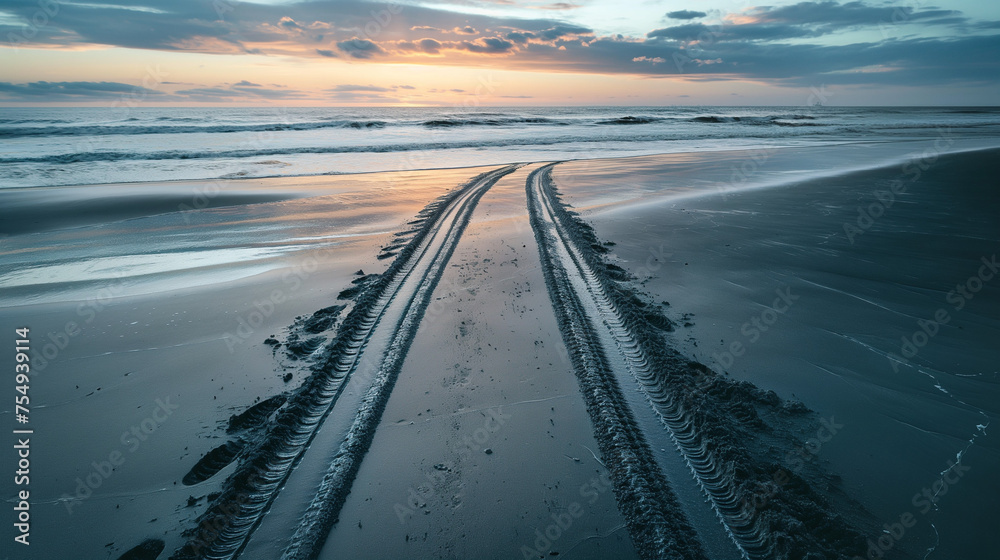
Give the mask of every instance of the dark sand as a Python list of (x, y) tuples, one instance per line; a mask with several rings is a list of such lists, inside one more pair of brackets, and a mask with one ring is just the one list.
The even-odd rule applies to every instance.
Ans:
[[(690, 181), (688, 169), (716, 169), (720, 177), (747, 157), (634, 158), (627, 192), (647, 191), (642, 204), (609, 205), (602, 187), (618, 176), (621, 163), (570, 163), (557, 168), (556, 178), (578, 186), (562, 190), (603, 238), (613, 240), (620, 265), (642, 279), (642, 287), (659, 300), (669, 301), (673, 319), (687, 326), (674, 333), (674, 340), (687, 353), (718, 370), (800, 400), (824, 417), (844, 425), (839, 433), (807, 455), (843, 478), (844, 488), (890, 527), (909, 511), (918, 522), (892, 543), (918, 557), (937, 546), (930, 558), (987, 558), (997, 546), (992, 505), (1000, 491), (995, 474), (1000, 466), (1000, 445), (985, 427), (1000, 414), (996, 342), (1000, 337), (1000, 284), (991, 280), (959, 310), (947, 294), (979, 273), (985, 263), (1000, 251), (1000, 222), (994, 162), (998, 151), (945, 156), (929, 164), (914, 182), (914, 168), (900, 165), (767, 189), (675, 199), (671, 190)], [(857, 225), (858, 209), (878, 201), (873, 191), (888, 191), (893, 180), (903, 180), (907, 190), (865, 231), (849, 242), (843, 224)], [(886, 354), (903, 355), (901, 336), (912, 336), (941, 308), (951, 317), (909, 363), (894, 366)], [(959, 455), (968, 472), (942, 493), (936, 507), (915, 495), (934, 485)], [(798, 297), (785, 314), (765, 314), (782, 289)], [(761, 173), (786, 164), (780, 158), (761, 165)], [(735, 342), (743, 344), (741, 357), (723, 353)], [(751, 321), (778, 318), (765, 332)]]
[[(598, 449), (580, 393), (560, 340), (551, 338), (558, 331), (539, 268), (537, 252), (524, 250), (534, 243), (524, 204), (524, 183), (530, 167), (504, 178), (484, 196), (435, 294), (390, 400), (369, 453), (320, 558), (520, 558), (522, 545), (576, 558), (632, 558), (631, 544), (606, 479), (606, 471), (588, 450)], [(552, 541), (538, 538), (575, 502), (584, 511)]]
[[(817, 167), (877, 167), (930, 144), (905, 145), (698, 154), (562, 163), (553, 174), (565, 201), (580, 209), (618, 260), (680, 325), (672, 339), (685, 353), (719, 370), (797, 400), (844, 427), (806, 457), (841, 477), (843, 490), (887, 525), (909, 511), (918, 522), (891, 544), (911, 556), (936, 558), (987, 558), (997, 546), (993, 505), (1000, 494), (998, 444), (984, 427), (999, 413), (995, 342), (1000, 334), (1000, 293), (994, 280), (956, 310), (947, 293), (976, 274), (1000, 241), (993, 151), (937, 158), (852, 245), (842, 228), (894, 181), (911, 176), (897, 162), (880, 169), (807, 181)], [(84, 220), (47, 216), (48, 203), (65, 214), (88, 195), (84, 189), (30, 200), (30, 189), (18, 190), (18, 209), (6, 216), (23, 234), (3, 239), (0, 324), (30, 327), (37, 347), (51, 340), (55, 351), (33, 378), (33, 558), (115, 558), (148, 538), (162, 538), (171, 554), (234, 466), (192, 487), (180, 481), (202, 455), (225, 442), (229, 416), (302, 382), (302, 368), (263, 342), (301, 317), (333, 304), (358, 271), (380, 273), (392, 260), (375, 257), (424, 205), (482, 169), (228, 182), (207, 210), (187, 215), (170, 209), (208, 184), (159, 184), (153, 197), (126, 203), (144, 186), (88, 187), (114, 203)], [(586, 511), (550, 548), (572, 558), (631, 557), (634, 553), (611, 491), (601, 483), (593, 431), (561, 345), (524, 208), (524, 169), (505, 178), (484, 196), (434, 295), (350, 494), (322, 552), (325, 556), (522, 558), (522, 550), (576, 501)], [(952, 317), (907, 364), (894, 366), (885, 356), (943, 307)], [(910, 498), (936, 483), (957, 455), (969, 469), (927, 513)], [(800, 298), (754, 341), (740, 331), (744, 323), (763, 316), (782, 288)], [(90, 475), (99, 477), (92, 496), (73, 502), (79, 483)], [(122, 434), (152, 418), (156, 429), (139, 442)], [(731, 361), (714, 359), (733, 342), (743, 342), (745, 353)], [(263, 537), (264, 557), (277, 557), (284, 544)], [(126, 460), (105, 477), (103, 463), (116, 451)], [(285, 298), (264, 314), (259, 304), (277, 291)], [(466, 453), (454, 446), (478, 435), (487, 439)], [(257, 312), (262, 321), (242, 336), (240, 326)], [(162, 423), (158, 400), (176, 405)], [(803, 440), (816, 436), (818, 425), (799, 427)], [(81, 327), (79, 335), (62, 337), (70, 321)], [(734, 182), (732, 168), (754, 170)], [(489, 423), (495, 410), (505, 424)]]

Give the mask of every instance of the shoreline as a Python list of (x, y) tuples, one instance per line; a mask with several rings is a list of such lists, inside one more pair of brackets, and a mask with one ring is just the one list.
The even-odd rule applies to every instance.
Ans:
[[(333, 177), (331, 178), (379, 174), (417, 173), (440, 171), (455, 171), (518, 164), (524, 165), (545, 163), (553, 161), (566, 162), (577, 162), (632, 159), (707, 153), (728, 153), (749, 152), (763, 150), (822, 149), (833, 147), (896, 144), (925, 143), (934, 139), (927, 137), (897, 138), (888, 138), (869, 140), (843, 139), (809, 144), (775, 145), (762, 144), (752, 147), (704, 147), (682, 151), (671, 151), (637, 155), (603, 156), (575, 158), (506, 161), (500, 160), (493, 162), (441, 167), (427, 167), (404, 169), (385, 169), (381, 170), (311, 173), (298, 174), (231, 177), (222, 176), (211, 178), (122, 181), (111, 183), (84, 183), (3, 187), (0, 192), (39, 189), (70, 189), (86, 187), (106, 187), (147, 185), (168, 186), (183, 183), (209, 184), (221, 182), (238, 184), (242, 182), (257, 181), (273, 181)], [(947, 153), (959, 153), (969, 151), (989, 150), (1000, 146), (995, 145), (973, 147)], [(963, 140), (980, 142), (981, 138), (970, 137)]]
[[(300, 249), (274, 257), (288, 269), (303, 264), (311, 253), (329, 250), (332, 256), (291, 289), (277, 269), (251, 278), (199, 287), (179, 285), (161, 300), (150, 294), (112, 297), (81, 336), (73, 340), (38, 381), (38, 390), (50, 399), (48, 432), (67, 429), (77, 437), (73, 450), (39, 447), (38, 463), (54, 470), (43, 476), (53, 482), (41, 504), (71, 489), (73, 477), (87, 476), (84, 462), (54, 469), (62, 453), (97, 457), (93, 449), (116, 449), (118, 416), (169, 394), (181, 407), (155, 434), (156, 441), (127, 456), (130, 462), (78, 506), (92, 511), (87, 520), (71, 516), (54, 523), (110, 543), (121, 553), (151, 534), (170, 533), (173, 552), (178, 529), (193, 522), (234, 467), (224, 465), (195, 486), (183, 487), (179, 480), (197, 461), (228, 438), (219, 431), (231, 415), (297, 386), (303, 373), (297, 368), (290, 382), (282, 378), (301, 358), (276, 355), (267, 338), (291, 336), (287, 328), (340, 300), (360, 268), (366, 278), (390, 266), (404, 236), (384, 232), (413, 232), (427, 203), (450, 190), (467, 171), (453, 170), (446, 173), (410, 172), (403, 185), (388, 183), (372, 192), (371, 174), (349, 175), (321, 187), (330, 175), (301, 180), (318, 196), (249, 205), (211, 207), (199, 212), (196, 224), (182, 224), (168, 213), (33, 234), (30, 241), (115, 234), (135, 236), (135, 250), (162, 238), (219, 239), (222, 244), (254, 242), (266, 246), (292, 238), (303, 238)], [(822, 235), (835, 231), (863, 198), (900, 173), (893, 165), (725, 194), (711, 188), (677, 206), (674, 198), (729, 174), (729, 166), (747, 158), (744, 150), (719, 159), (716, 153), (577, 160), (557, 164), (553, 177), (561, 196), (609, 245), (611, 261), (638, 278), (631, 283), (658, 301), (666, 299), (676, 347), (710, 365), (712, 342), (760, 312), (776, 281), (801, 279), (869, 298), (882, 297), (908, 317), (917, 317), (933, 298), (910, 296), (899, 280), (922, 279), (921, 295), (948, 279), (944, 272), (964, 259), (948, 242), (950, 235), (991, 227), (987, 218), (991, 192), (980, 188), (983, 174), (955, 167), (960, 160), (984, 169), (986, 156), (969, 151), (940, 157), (908, 194), (906, 211), (894, 210), (853, 245), (835, 245)], [(854, 446), (870, 449), (873, 442), (856, 426), (892, 426), (897, 419), (881, 419), (881, 408), (900, 413), (897, 401), (921, 403), (913, 413), (931, 415), (946, 426), (949, 437), (967, 436), (968, 415), (949, 412), (947, 396), (919, 383), (923, 378), (865, 378), (875, 362), (837, 345), (838, 357), (813, 347), (818, 343), (831, 345), (827, 331), (850, 329), (853, 313), (864, 312), (873, 326), (914, 329), (908, 322), (839, 300), (835, 291), (802, 283), (792, 285), (799, 300), (729, 373), (734, 380), (748, 380), (786, 396), (796, 394), (823, 419), (834, 418), (847, 427), (810, 459), (830, 461), (831, 471), (843, 474), (843, 495), (863, 499), (880, 521), (904, 506), (895, 497), (908, 491), (903, 483), (870, 496), (863, 489), (880, 475), (865, 469)], [(969, 358), (985, 364), (985, 341), (996, 329), (997, 290), (992, 284), (976, 297), (979, 313), (964, 316), (965, 339), (942, 333), (935, 342), (961, 340)], [(837, 371), (837, 378), (861, 388), (867, 399), (878, 399), (890, 389), (893, 397), (865, 417), (850, 400), (853, 394), (816, 377), (794, 377), (809, 358), (818, 367), (847, 362), (854, 371)], [(950, 441), (930, 442), (895, 427), (897, 461), (916, 460), (905, 480), (921, 482), (943, 453), (915, 456), (908, 450), (917, 445), (948, 450)], [(0, 316), (11, 320), (35, 309), (38, 333), (58, 329), (75, 307), (69, 302), (0, 308)], [(850, 160), (856, 152), (845, 148), (802, 159), (803, 147), (778, 154), (754, 181), (787, 176), (791, 163), (807, 168), (820, 158)], [(482, 215), (476, 213), (457, 251), (472, 263), (463, 272), (496, 267), (475, 258), (475, 252), (507, 236), (478, 228)], [(984, 377), (958, 381), (941, 377), (949, 392), (985, 410), (993, 387)], [(933, 211), (950, 197), (961, 197), (969, 224), (947, 226), (931, 237), (921, 229), (944, 219)], [(977, 462), (970, 477), (983, 476), (997, 460), (996, 444), (984, 432), (967, 451), (967, 460)], [(95, 518), (120, 519), (142, 515), (146, 507), (161, 513), (148, 529), (137, 527), (134, 535), (121, 536), (122, 522), (98, 527)], [(265, 320), (231, 351), (217, 337), (257, 312)], [(863, 250), (878, 251), (895, 246), (894, 269), (866, 270)], [(354, 241), (328, 247), (316, 244), (317, 235), (352, 228), (362, 232)], [(434, 343), (447, 345), (450, 337), (431, 337), (424, 331), (420, 351), (448, 362)], [(263, 317), (262, 298), (277, 288), (292, 296)], [(929, 365), (948, 363), (947, 343), (921, 352)], [(969, 486), (957, 486), (949, 500), (977, 504)], [(899, 548), (914, 549), (927, 538), (923, 524)], [(380, 465), (361, 462), (368, 481), (379, 481)], [(449, 438), (449, 428), (424, 425), (429, 437)], [(654, 270), (647, 250), (658, 245), (666, 248)], [(982, 239), (963, 241), (969, 254), (988, 247)], [(556, 347), (559, 335), (547, 328), (542, 339), (548, 348)], [(920, 235), (925, 251), (908, 246), (906, 235)], [(509, 247), (507, 260), (535, 247)], [(857, 284), (838, 286), (861, 272), (869, 273)], [(808, 440), (811, 426), (797, 426), (796, 435)], [(969, 178), (943, 191), (939, 187), (960, 176)], [(813, 484), (823, 479), (819, 474), (801, 471)], [(846, 332), (870, 345), (875, 332), (862, 336)], [(847, 514), (858, 504), (837, 501)], [(322, 342), (304, 341), (306, 353)], [(492, 392), (513, 381), (498, 379)], [(619, 198), (618, 206), (607, 206), (607, 197)], [(502, 212), (527, 216), (524, 208)], [(40, 514), (40, 531), (51, 530)], [(911, 425), (931, 420), (904, 418)], [(421, 398), (411, 395), (414, 413)], [(997, 484), (980, 480), (979, 488)]]

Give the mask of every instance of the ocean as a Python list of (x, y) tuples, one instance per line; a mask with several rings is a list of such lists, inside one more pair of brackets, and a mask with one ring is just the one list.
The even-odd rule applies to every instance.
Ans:
[(966, 139), (995, 138), (1000, 131), (1000, 108), (954, 107), (879, 108), (875, 107), (560, 107), (531, 108), (153, 108), (124, 106), (115, 108), (6, 108), (0, 118), (0, 167), (3, 178), (0, 188), (119, 183), (123, 182), (295, 176), (464, 167), (526, 161), (578, 159), (655, 154), (928, 139), (943, 133)]
[[(286, 547), (324, 547), (317, 558), (524, 557), (522, 545), (581, 558), (639, 558), (638, 547), (689, 542), (688, 524), (711, 559), (806, 557), (781, 551), (784, 542), (828, 557), (987, 558), (996, 549), (994, 504), (1000, 493), (1000, 451), (995, 432), (1000, 390), (995, 347), (1000, 331), (996, 248), (1000, 233), (995, 158), (1000, 157), (1000, 110), (991, 108), (589, 107), (581, 108), (402, 109), (68, 108), (5, 110), (0, 126), (0, 324), (31, 329), (34, 533), (37, 557), (137, 558), (135, 550), (176, 553), (199, 527), (227, 527), (219, 547), (242, 546), (245, 558), (277, 558)], [(674, 402), (698, 411), (683, 447), (660, 424)], [(558, 539), (539, 535), (575, 506), (587, 513)], [(670, 523), (646, 523), (631, 505), (649, 496)], [(231, 518), (201, 516), (226, 511), (242, 493), (264, 497)], [(627, 480), (606, 468), (622, 457), (637, 457)], [(160, 402), (173, 404), (166, 422), (153, 424)], [(687, 461), (701, 449), (721, 450), (711, 461)], [(493, 409), (504, 425), (483, 424)], [(132, 426), (150, 433), (137, 446)], [(665, 533), (629, 532), (629, 523)], [(342, 520), (330, 529), (315, 518)]]

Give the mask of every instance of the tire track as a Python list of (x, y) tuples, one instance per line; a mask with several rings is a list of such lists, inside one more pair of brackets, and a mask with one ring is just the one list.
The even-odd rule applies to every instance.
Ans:
[[(421, 214), (426, 219), (386, 272), (364, 288), (321, 365), (293, 396), (223, 486), (223, 490), (199, 521), (198, 526), (185, 533), (189, 541), (170, 558), (177, 559), (229, 559), (240, 555), (281, 493), (301, 495), (305, 490), (313, 497), (304, 514), (296, 502), (280, 515), (267, 515), (267, 524), (280, 524), (271, 534), (288, 535), (290, 519), (283, 513), (298, 510), (293, 519), (302, 518), (282, 557), (289, 559), (315, 558), (337, 516), (372, 437), (416, 329), (436, 285), (480, 198), (496, 181), (520, 167), (512, 165), (481, 174), (462, 187), (428, 206)], [(320, 470), (297, 468), (306, 455), (312, 463), (323, 462)], [(344, 390), (353, 378), (360, 389), (355, 392)], [(325, 427), (323, 437), (316, 438), (321, 426)], [(332, 424), (326, 421), (336, 409)]]
[[(758, 509), (746, 507), (771, 480), (778, 467), (768, 455), (755, 448), (778, 445), (790, 448), (796, 442), (774, 439), (776, 432), (757, 412), (762, 411), (773, 419), (790, 418), (806, 410), (800, 405), (784, 403), (776, 396), (746, 383), (734, 383), (669, 349), (651, 326), (643, 305), (630, 291), (621, 287), (594, 251), (594, 233), (560, 202), (551, 181), (552, 163), (531, 174), (526, 185), (531, 220), (545, 267), (548, 288), (585, 394), (595, 405), (592, 415), (605, 458), (615, 459), (621, 440), (639, 431), (639, 445), (643, 431), (655, 440), (665, 431), (676, 450), (660, 449), (636, 464), (639, 473), (626, 472), (622, 484), (615, 487), (621, 504), (644, 500), (650, 492), (665, 492), (664, 501), (674, 505), (677, 501), (667, 484), (643, 486), (642, 475), (669, 479), (710, 558), (732, 557), (785, 559), (812, 556), (847, 558), (864, 553), (864, 540), (860, 533), (848, 525), (806, 481), (797, 477)], [(677, 554), (667, 540), (672, 536), (668, 530), (649, 531), (642, 511), (624, 510), (636, 545), (648, 558), (674, 558)], [(620, 426), (607, 421), (605, 407), (619, 407)], [(616, 382), (639, 390), (621, 392)], [(596, 386), (602, 381), (616, 390)]]
[[(601, 292), (594, 293), (582, 281), (584, 277), (596, 278), (573, 253), (578, 251), (555, 214), (551, 191), (543, 188), (542, 184), (555, 164), (551, 164), (535, 171), (529, 176), (526, 188), (530, 219), (537, 242), (547, 287), (593, 423), (601, 453), (610, 472), (616, 495), (637, 551), (645, 559), (694, 559), (708, 558), (697, 533), (682, 513), (682, 509), (652, 453), (619, 385), (614, 365), (618, 365), (618, 349), (609, 347), (600, 335), (600, 327), (595, 314), (598, 310), (594, 300)], [(628, 357), (642, 359), (630, 347)], [(621, 320), (608, 316), (616, 325), (621, 326)]]

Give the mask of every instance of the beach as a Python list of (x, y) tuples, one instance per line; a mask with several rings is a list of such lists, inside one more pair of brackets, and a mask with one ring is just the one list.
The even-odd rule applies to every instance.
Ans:
[[(995, 342), (1000, 334), (999, 224), (994, 163), (1000, 152), (993, 132), (943, 131), (924, 121), (921, 128), (864, 139), (844, 133), (800, 142), (690, 137), (666, 150), (652, 138), (623, 153), (619, 136), (574, 158), (573, 148), (463, 147), (439, 162), (432, 147), (417, 162), (395, 153), (330, 174), (297, 159), (289, 176), (230, 176), (234, 163), (162, 168), (154, 180), (140, 181), (126, 160), (119, 182), (75, 185), (65, 180), (83, 160), (3, 191), (0, 324), (32, 330), (32, 558), (399, 558), (713, 558), (986, 558), (997, 546), (991, 505), (999, 494), (1000, 443), (990, 429), (1000, 411)], [(807, 119), (783, 112), (765, 125), (720, 121), (721, 126), (798, 130)], [(571, 123), (552, 127), (630, 127), (646, 125)], [(530, 117), (573, 120), (576, 112)]]

